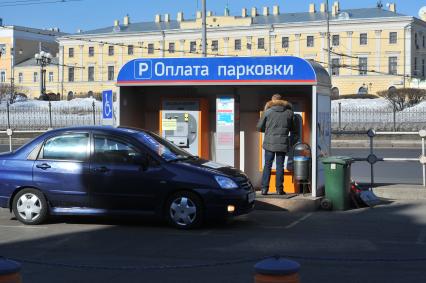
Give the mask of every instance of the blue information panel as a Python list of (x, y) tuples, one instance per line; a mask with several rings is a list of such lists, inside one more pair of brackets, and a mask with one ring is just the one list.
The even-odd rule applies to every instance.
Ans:
[(113, 95), (112, 90), (107, 90), (102, 92), (102, 115), (103, 119), (112, 119), (113, 117)]
[(265, 83), (269, 82), (306, 83), (312, 84), (316, 82), (316, 74), (311, 64), (307, 61), (301, 58), (289, 56), (275, 56), (273, 57), (221, 57), (199, 58), (171, 58), (137, 59), (130, 61), (123, 66), (118, 75), (117, 84), (120, 85), (154, 84), (188, 82), (198, 83), (221, 82), (225, 83), (232, 82), (241, 82), (254, 83), (261, 82)]

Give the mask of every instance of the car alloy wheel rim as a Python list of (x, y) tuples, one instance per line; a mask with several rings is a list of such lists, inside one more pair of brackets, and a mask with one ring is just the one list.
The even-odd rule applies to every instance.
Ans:
[(31, 222), (36, 220), (36, 219), (40, 217), (40, 214), (42, 209), (42, 205), (41, 201), (36, 195), (29, 193), (22, 195), (19, 199), (17, 203), (17, 210), (20, 216), (21, 217), (27, 221)]
[(196, 217), (197, 210), (196, 206), (192, 201), (192, 200), (186, 197), (179, 197), (172, 202), (170, 208), (170, 215), (172, 220), (178, 225), (183, 226), (187, 226), (191, 224), (195, 221)]

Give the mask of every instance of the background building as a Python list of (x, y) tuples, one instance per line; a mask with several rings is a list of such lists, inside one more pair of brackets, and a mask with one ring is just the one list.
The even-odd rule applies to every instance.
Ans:
[[(426, 22), (417, 18), (397, 13), (395, 4), (359, 9), (342, 9), (338, 1), (330, 7), (331, 59), (333, 82), (333, 92), (338, 95), (375, 93), (389, 88), (409, 86), (412, 80), (423, 80), (425, 76), (426, 44)], [(178, 13), (177, 18), (172, 20), (169, 14), (156, 16), (152, 22), (132, 23), (129, 16), (125, 16), (122, 24), (117, 19), (112, 26), (70, 35), (58, 37), (60, 47), (58, 76), (62, 96), (85, 96), (98, 93), (106, 89), (116, 90), (115, 82), (118, 71), (129, 60), (142, 57), (192, 57), (201, 56), (201, 12), (197, 12), (196, 19), (186, 20), (183, 13)], [(243, 8), (240, 15), (232, 16), (226, 8), (223, 15), (215, 15), (211, 12), (207, 13), (208, 56), (261, 56), (292, 55), (319, 62), (327, 68), (328, 60), (325, 3), (318, 6), (310, 3), (305, 12), (293, 13), (280, 13), (280, 6), (247, 9)]]
[[(28, 72), (21, 70), (16, 73), (15, 67), (28, 59), (33, 58), (35, 54), (42, 50), (49, 52), (55, 56), (59, 51), (59, 45), (56, 41), (56, 37), (63, 34), (57, 29), (44, 30), (18, 26), (4, 26), (0, 22), (0, 82), (3, 90), (10, 88), (10, 85), (14, 83), (19, 89), (20, 92), (23, 92), (33, 97), (38, 97), (40, 94), (40, 87), (36, 88), (32, 82), (33, 78), (32, 76), (21, 76), (21, 81), (19, 78), (19, 73)], [(40, 77), (40, 66), (38, 69), (33, 66), (31, 71), (38, 72), (38, 76)], [(41, 82), (38, 79), (38, 84)]]

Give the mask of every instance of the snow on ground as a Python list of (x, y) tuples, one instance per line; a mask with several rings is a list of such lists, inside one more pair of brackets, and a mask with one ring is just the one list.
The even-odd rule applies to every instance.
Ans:
[[(69, 101), (51, 101), (52, 108), (76, 108), (80, 107), (84, 109), (87, 108), (92, 107), (93, 102), (95, 102), (95, 106), (101, 107), (102, 102), (91, 98), (76, 98)], [(36, 108), (41, 109), (45, 108), (47, 111), (49, 103), (48, 101), (32, 100), (26, 100), (28, 101), (16, 102), (10, 105), (10, 107), (17, 108)], [(7, 107), (5, 102), (0, 103), (0, 109)]]
[(338, 104), (341, 103), (341, 105), (342, 111), (350, 109), (366, 109), (383, 110), (392, 109), (391, 105), (386, 99), (382, 98), (378, 98), (374, 99), (345, 99), (333, 100), (332, 103), (332, 110), (338, 111)]

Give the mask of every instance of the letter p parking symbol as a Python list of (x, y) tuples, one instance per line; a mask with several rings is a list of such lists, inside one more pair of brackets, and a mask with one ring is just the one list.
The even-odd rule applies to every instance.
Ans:
[(135, 79), (151, 79), (152, 77), (152, 61), (150, 60), (135, 60), (134, 63), (134, 71)]

